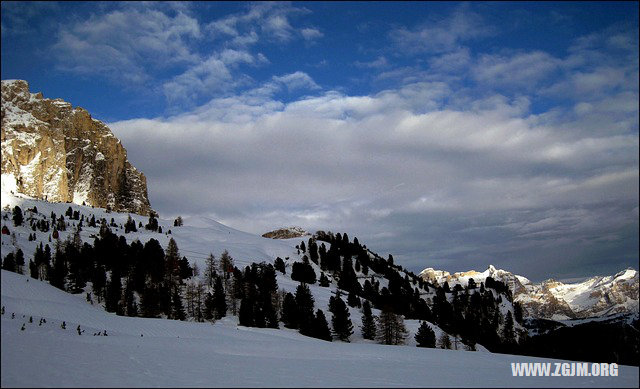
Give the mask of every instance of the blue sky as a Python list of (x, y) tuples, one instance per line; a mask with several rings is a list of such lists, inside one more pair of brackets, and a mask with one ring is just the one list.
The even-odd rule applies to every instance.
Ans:
[(206, 214), (231, 226), (257, 233), (285, 225), (348, 232), (382, 254), (390, 253), (410, 270), (434, 267), (452, 271), (483, 269), (491, 263), (535, 279), (573, 277), (615, 272), (638, 262), (638, 2), (588, 2), (444, 2), (164, 3), (2, 2), (2, 79), (26, 79), (32, 90), (86, 108), (96, 118), (107, 122), (128, 150), (131, 161), (147, 175), (152, 206), (164, 216)]

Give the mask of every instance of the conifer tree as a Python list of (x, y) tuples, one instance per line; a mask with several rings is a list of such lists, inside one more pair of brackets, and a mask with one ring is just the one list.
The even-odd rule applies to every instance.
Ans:
[(233, 270), (234, 264), (233, 258), (230, 256), (227, 250), (224, 250), (220, 257), (219, 264), (220, 265), (220, 269), (225, 280), (228, 280)]
[(9, 252), (5, 257), (2, 264), (2, 268), (5, 270), (12, 271), (10, 272), (15, 272), (15, 256), (13, 252)]
[(279, 271), (283, 274), (286, 274), (285, 265), (285, 264), (281, 257), (277, 257), (274, 262), (274, 266), (275, 270)]
[(208, 292), (206, 294), (205, 292), (204, 303), (204, 307), (203, 316), (205, 320), (214, 320), (215, 318), (215, 309), (214, 305), (213, 294)]
[(120, 275), (117, 270), (113, 269), (111, 276), (111, 279), (107, 287), (105, 302), (105, 309), (109, 312), (116, 312), (116, 314), (121, 315), (120, 301), (122, 296), (122, 285)]
[(180, 269), (179, 262), (181, 257), (179, 251), (177, 244), (173, 238), (170, 238), (169, 242), (165, 251), (165, 279), (169, 288), (172, 288), (180, 282)]
[(226, 316), (227, 310), (227, 305), (226, 301), (225, 292), (223, 288), (221, 277), (217, 276), (215, 279), (213, 295), (213, 304), (215, 320), (218, 320)]
[(13, 216), (14, 226), (21, 226), (23, 223), (23, 214), (21, 209), (17, 204), (13, 209)]
[(138, 315), (138, 308), (135, 300), (133, 288), (133, 281), (131, 277), (128, 277), (126, 283), (124, 295), (126, 315), (129, 316), (134, 317)]
[(423, 321), (420, 326), (415, 336), (415, 339), (417, 343), (417, 347), (423, 347), (434, 348), (436, 343), (436, 339), (434, 331), (430, 327), (427, 322)]
[(65, 289), (65, 281), (67, 274), (66, 258), (60, 241), (56, 241), (56, 245), (52, 273), (50, 280), (51, 285), (63, 290)]
[(253, 327), (255, 323), (254, 322), (254, 314), (253, 301), (249, 298), (245, 298), (241, 300), (238, 318), (240, 325), (249, 327)]
[(314, 314), (314, 300), (309, 288), (306, 284), (302, 283), (296, 289), (295, 299), (298, 310), (298, 317), (300, 333), (304, 335), (308, 335), (311, 333), (312, 321)]
[(33, 261), (31, 260), (29, 260), (29, 270), (30, 276), (31, 278), (38, 279), (38, 271), (37, 267)]
[(362, 321), (361, 332), (363, 338), (371, 340), (375, 339), (376, 333), (376, 325), (374, 317), (373, 317), (370, 304), (368, 300), (365, 300), (362, 306)]
[(23, 274), (23, 269), (25, 264), (25, 260), (23, 252), (19, 247), (15, 255), (15, 262), (16, 272), (20, 274)]
[(181, 297), (179, 293), (179, 287), (175, 285), (171, 298), (171, 314), (172, 318), (178, 320), (182, 321), (186, 319)]
[(319, 285), (323, 287), (328, 287), (330, 284), (330, 282), (328, 278), (323, 271), (320, 276)]
[(211, 252), (207, 258), (206, 257), (205, 263), (205, 267), (203, 275), (206, 283), (209, 288), (213, 288), (214, 284), (215, 277), (217, 273), (217, 269), (218, 265), (216, 261), (215, 257)]
[(92, 289), (94, 294), (97, 298), (99, 303), (100, 303), (105, 291), (104, 289), (106, 285), (106, 271), (102, 265), (97, 265), (93, 270), (91, 278), (92, 284)]
[(342, 341), (349, 342), (349, 338), (353, 333), (353, 326), (350, 317), (349, 311), (346, 305), (339, 295), (330, 297), (329, 305), (329, 309), (332, 313), (332, 320), (333, 332), (336, 337)]
[(505, 319), (503, 331), (502, 336), (503, 334), (503, 341), (507, 343), (511, 343), (515, 342), (514, 327), (513, 317), (511, 313), (511, 311), (508, 311), (506, 316)]
[(290, 293), (286, 293), (285, 298), (284, 296), (282, 307), (281, 320), (286, 328), (296, 329), (299, 328), (298, 311), (298, 307), (294, 295)]
[(318, 309), (316, 313), (315, 317), (313, 321), (313, 328), (312, 335), (313, 337), (329, 341), (332, 341), (332, 338), (324, 312), (322, 310)]
[(359, 308), (361, 307), (361, 303), (360, 298), (356, 295), (354, 289), (350, 290), (347, 299), (347, 304), (351, 307), (355, 308)]

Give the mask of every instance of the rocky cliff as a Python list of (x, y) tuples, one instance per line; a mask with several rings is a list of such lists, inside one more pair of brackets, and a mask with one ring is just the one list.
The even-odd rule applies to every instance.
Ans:
[(126, 150), (105, 124), (93, 118), (85, 109), (78, 107), (73, 108), (71, 104), (60, 99), (46, 99), (39, 93), (30, 93), (28, 82), (21, 80), (2, 80), (1, 131), (2, 153), (1, 169), (3, 185), (14, 187), (15, 191), (37, 198), (53, 202), (72, 202), (145, 215), (152, 211), (149, 203), (145, 176), (128, 162)]

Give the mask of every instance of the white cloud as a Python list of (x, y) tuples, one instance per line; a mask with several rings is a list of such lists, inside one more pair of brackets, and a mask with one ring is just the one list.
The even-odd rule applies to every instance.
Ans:
[(493, 28), (485, 24), (482, 17), (477, 13), (470, 10), (468, 4), (462, 4), (448, 17), (437, 20), (430, 20), (426, 22), (420, 27), (413, 29), (409, 29), (405, 27), (395, 29), (390, 32), (390, 37), (401, 51), (409, 53), (419, 53), (423, 52), (438, 53), (446, 52), (455, 50), (459, 48), (462, 42), (469, 40), (491, 36), (494, 32)]
[(549, 78), (556, 69), (560, 68), (561, 61), (545, 52), (539, 51), (516, 54), (511, 56), (491, 55), (481, 55), (474, 67), (474, 76), (478, 81), (492, 85), (496, 85), (512, 87), (520, 89), (532, 89), (537, 87), (539, 82)]
[(304, 28), (300, 30), (300, 32), (305, 40), (310, 41), (323, 37), (324, 35), (321, 31), (315, 28)]
[(383, 56), (379, 56), (379, 57), (372, 61), (368, 62), (364, 62), (356, 61), (355, 64), (357, 67), (366, 68), (373, 68), (375, 69), (384, 68), (390, 65), (387, 59)]
[(322, 32), (314, 27), (299, 28), (292, 25), (290, 20), (292, 16), (309, 12), (308, 10), (285, 3), (264, 2), (250, 3), (245, 11), (220, 18), (209, 23), (205, 28), (214, 38), (221, 37), (225, 39), (232, 38), (228, 43), (235, 46), (246, 46), (256, 44), (261, 38), (278, 42), (287, 42), (292, 40), (298, 35), (309, 41), (323, 36)]
[(98, 16), (94, 15), (88, 20), (61, 27), (57, 41), (50, 51), (58, 60), (60, 67), (77, 73), (106, 75), (114, 79), (121, 79), (126, 82), (140, 82), (149, 78), (149, 70), (173, 65), (195, 63), (200, 57), (191, 51), (187, 42), (191, 38), (200, 38), (200, 29), (197, 20), (181, 12), (177, 12), (173, 17), (151, 7), (124, 7)]
[(309, 75), (305, 73), (300, 71), (299, 71), (281, 76), (273, 76), (272, 79), (277, 82), (285, 85), (289, 91), (300, 89), (321, 89)]
[(224, 61), (215, 55), (196, 65), (162, 85), (165, 95), (170, 102), (179, 101), (190, 101), (203, 94), (215, 91), (223, 91), (231, 89), (235, 82), (231, 74)]
[[(487, 234), (513, 234), (514, 243), (503, 250), (521, 249), (535, 239), (537, 245), (553, 247), (561, 239), (574, 242), (598, 231), (610, 233), (634, 221), (632, 209), (638, 205), (638, 134), (592, 136), (566, 123), (537, 123), (529, 118), (526, 101), (499, 96), (477, 101), (465, 110), (450, 109), (438, 102), (449, 92), (446, 85), (422, 83), (389, 90), (370, 96), (348, 96), (335, 91), (285, 104), (272, 98), (279, 81), (273, 81), (239, 96), (214, 100), (191, 113), (163, 119), (129, 121), (111, 124), (115, 132), (121, 138), (134, 164), (147, 174), (152, 204), (161, 211), (168, 209), (184, 215), (209, 212), (236, 227), (260, 233), (280, 225), (299, 224), (308, 229), (346, 230), (369, 244), (367, 237), (378, 236), (387, 248), (407, 243), (409, 231), (427, 231), (434, 238), (421, 251), (449, 257), (445, 248), (459, 245), (460, 253), (482, 250), (495, 239)], [(433, 101), (431, 110), (422, 113), (415, 108), (416, 94)], [(466, 237), (462, 246), (449, 229), (438, 230), (437, 223), (450, 224)], [(603, 221), (597, 225), (581, 222), (586, 219)], [(304, 80), (304, 75), (280, 77)], [(500, 227), (520, 223), (518, 229)], [(584, 215), (579, 218), (572, 216), (571, 210)], [(471, 222), (480, 228), (468, 230)], [(556, 233), (542, 233), (545, 227)], [(507, 214), (513, 221), (503, 222)]]

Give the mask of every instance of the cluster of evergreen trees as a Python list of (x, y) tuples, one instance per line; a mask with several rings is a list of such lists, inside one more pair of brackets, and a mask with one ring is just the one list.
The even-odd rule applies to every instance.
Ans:
[[(515, 347), (514, 320), (522, 322), (522, 310), (518, 303), (513, 303), (511, 292), (505, 284), (490, 277), (478, 287), (472, 279), (465, 288), (458, 284), (451, 290), (446, 282), (441, 286), (428, 283), (414, 274), (394, 264), (392, 255), (385, 259), (361, 246), (356, 237), (351, 243), (346, 234), (318, 231), (315, 236), (297, 246), (302, 252), (322, 269), (321, 280), (326, 270), (336, 280), (338, 288), (348, 293), (348, 306), (360, 308), (362, 299), (367, 303), (363, 309), (363, 338), (376, 339), (387, 344), (400, 344), (406, 336), (403, 318), (434, 322), (446, 331), (460, 337), (461, 341), (470, 348), (480, 341), (493, 351), (504, 351)], [(294, 264), (297, 280), (309, 280), (314, 277), (304, 276), (313, 270), (305, 260), (302, 264)], [(504, 316), (500, 307), (504, 298), (513, 304), (515, 316), (509, 311)], [(371, 306), (382, 312), (378, 318), (369, 318)], [(382, 277), (388, 280), (387, 286), (381, 288), (377, 277)], [(318, 246), (316, 240), (330, 243), (329, 249), (322, 243)]]
[[(91, 281), (93, 295), (107, 310), (121, 315), (201, 320), (217, 320), (225, 316), (228, 310), (239, 317), (240, 325), (277, 328), (281, 321), (286, 328), (298, 329), (302, 334), (328, 340), (337, 339), (348, 342), (353, 330), (348, 307), (362, 309), (362, 337), (388, 344), (402, 344), (407, 336), (404, 319), (416, 319), (435, 323), (447, 332), (454, 334), (470, 347), (479, 341), (491, 350), (504, 351), (515, 345), (514, 321), (522, 321), (522, 311), (518, 304), (514, 304), (514, 316), (509, 312), (503, 316), (501, 308), (502, 298), (512, 302), (511, 293), (505, 283), (489, 278), (478, 286), (471, 279), (467, 287), (431, 284), (394, 263), (391, 254), (385, 259), (370, 251), (355, 238), (352, 243), (346, 234), (319, 231), (306, 242), (302, 241), (297, 247), (302, 256), (302, 262), (294, 262), (291, 267), (291, 279), (300, 282), (295, 294), (278, 292), (276, 272), (287, 273), (285, 262), (278, 257), (272, 265), (260, 262), (239, 270), (226, 250), (218, 260), (211, 254), (207, 260), (202, 278), (198, 278), (199, 269), (191, 267), (187, 258), (180, 255), (176, 242), (172, 238), (165, 250), (154, 238), (143, 244), (136, 240), (129, 244), (124, 236), (116, 236), (110, 229), (117, 226), (114, 221), (100, 220), (100, 232), (91, 245), (82, 241), (80, 234), (83, 222), (96, 227), (95, 216), (90, 219), (69, 207), (66, 213), (67, 218), (79, 221), (66, 241), (55, 240), (53, 253), (49, 244), (38, 246), (28, 269), (31, 276), (73, 293), (80, 293)], [(317, 283), (325, 287), (330, 285), (330, 278), (337, 282), (338, 293), (330, 299), (331, 331), (323, 310), (315, 309), (313, 297), (308, 286)], [(24, 254), (19, 250), (7, 255), (3, 262), (3, 268), (23, 273)], [(69, 223), (52, 213), (51, 218), (54, 231), (66, 229)], [(421, 326), (419, 346), (435, 344), (430, 333)], [(143, 227), (129, 216), (124, 226), (125, 234)], [(49, 230), (49, 221), (31, 219), (32, 229)], [(143, 228), (153, 231), (162, 231), (154, 214)], [(20, 207), (13, 209), (14, 226), (19, 226), (25, 221)], [(381, 312), (376, 318), (371, 311), (373, 307)], [(388, 280), (386, 286), (380, 287), (380, 278)], [(173, 226), (182, 226), (182, 220), (178, 217)]]

